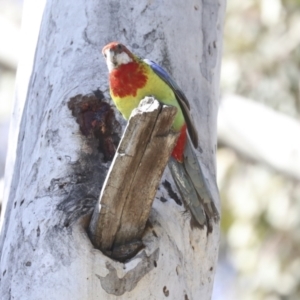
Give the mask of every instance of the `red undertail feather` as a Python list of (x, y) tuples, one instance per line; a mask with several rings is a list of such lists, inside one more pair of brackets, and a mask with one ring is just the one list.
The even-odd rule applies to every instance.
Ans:
[(147, 81), (147, 76), (144, 67), (135, 61), (125, 64), (124, 64), (115, 69), (111, 72), (109, 77), (111, 90), (114, 96), (122, 98), (122, 97), (131, 96), (135, 97), (137, 93), (137, 90), (143, 88)]
[(173, 150), (172, 155), (177, 161), (182, 162), (183, 162), (183, 155), (186, 143), (187, 133), (186, 127), (187, 128), (186, 124), (184, 124), (181, 129), (180, 131), (180, 135), (175, 146)]

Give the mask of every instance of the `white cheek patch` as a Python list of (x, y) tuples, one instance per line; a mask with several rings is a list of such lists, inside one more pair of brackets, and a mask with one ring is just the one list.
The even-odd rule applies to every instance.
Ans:
[(132, 60), (128, 55), (126, 52), (122, 52), (122, 53), (116, 55), (116, 59), (117, 65), (126, 64), (130, 62), (132, 62)]
[(109, 72), (121, 65), (124, 64), (128, 64), (126, 63), (132, 62), (132, 60), (126, 52), (123, 52), (118, 54), (114, 54), (114, 51), (110, 51), (110, 49), (107, 49), (105, 52), (106, 57), (106, 61)]

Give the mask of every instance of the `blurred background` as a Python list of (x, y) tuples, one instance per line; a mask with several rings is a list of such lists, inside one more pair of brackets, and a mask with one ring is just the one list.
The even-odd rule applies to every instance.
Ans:
[(13, 100), (15, 81), (16, 71), (20, 49), (19, 45), (22, 8), (22, 0), (0, 0), (0, 200), (2, 200), (4, 183), (3, 179), (8, 136), (10, 116), (12, 111)]
[[(213, 300), (289, 300), (300, 300), (300, 127), (300, 79), (299, 75), (300, 59), (300, 0), (228, 0), (224, 33), (224, 46), (221, 77), (221, 88), (222, 96), (219, 117), (219, 144), (217, 156), (218, 174), (218, 181), (222, 202), (222, 234), (218, 268), (215, 281)], [(20, 51), (19, 47), (22, 4), (22, 0), (0, 0), (0, 168), (0, 201), (3, 193), (3, 178), (10, 114), (11, 114), (17, 64)]]

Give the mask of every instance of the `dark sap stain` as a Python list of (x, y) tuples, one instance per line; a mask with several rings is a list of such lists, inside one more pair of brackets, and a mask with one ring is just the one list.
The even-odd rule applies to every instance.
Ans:
[(111, 161), (114, 156), (116, 149), (120, 139), (118, 134), (121, 130), (121, 127), (118, 121), (116, 120), (114, 112), (109, 103), (105, 102), (105, 98), (103, 94), (99, 89), (88, 95), (77, 95), (71, 98), (68, 103), (68, 108), (72, 111), (72, 115), (76, 118), (76, 122), (79, 124), (80, 132), (86, 137), (98, 139), (98, 149), (104, 156), (104, 161)]
[(165, 197), (161, 196), (160, 199), (160, 201), (164, 203), (168, 201), (167, 200)]
[(169, 291), (165, 285), (163, 288), (163, 292), (166, 297), (170, 296), (169, 295)]
[(38, 225), (37, 232), (37, 237), (41, 236), (40, 235), (40, 227)]
[(176, 192), (174, 192), (171, 185), (169, 181), (166, 180), (162, 183), (163, 185), (167, 191), (169, 195), (176, 203), (177, 204), (181, 206), (182, 204), (182, 203), (179, 197)]

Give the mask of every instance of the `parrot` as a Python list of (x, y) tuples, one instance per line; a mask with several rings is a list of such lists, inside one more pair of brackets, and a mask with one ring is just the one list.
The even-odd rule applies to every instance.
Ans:
[(105, 59), (109, 74), (109, 88), (111, 97), (116, 107), (126, 120), (128, 120), (133, 110), (138, 107), (141, 100), (145, 97), (151, 95), (161, 103), (165, 105), (175, 106), (177, 110), (171, 129), (180, 134), (175, 145), (168, 163), (169, 169), (186, 208), (191, 214), (191, 227), (208, 228), (208, 233), (212, 231), (212, 221), (218, 222), (219, 218), (219, 214), (199, 163), (193, 148), (198, 148), (198, 135), (190, 114), (190, 106), (186, 97), (175, 81), (166, 70), (154, 62), (148, 59), (142, 59), (129, 51), (126, 46), (118, 42), (112, 42), (103, 47), (102, 52)]

